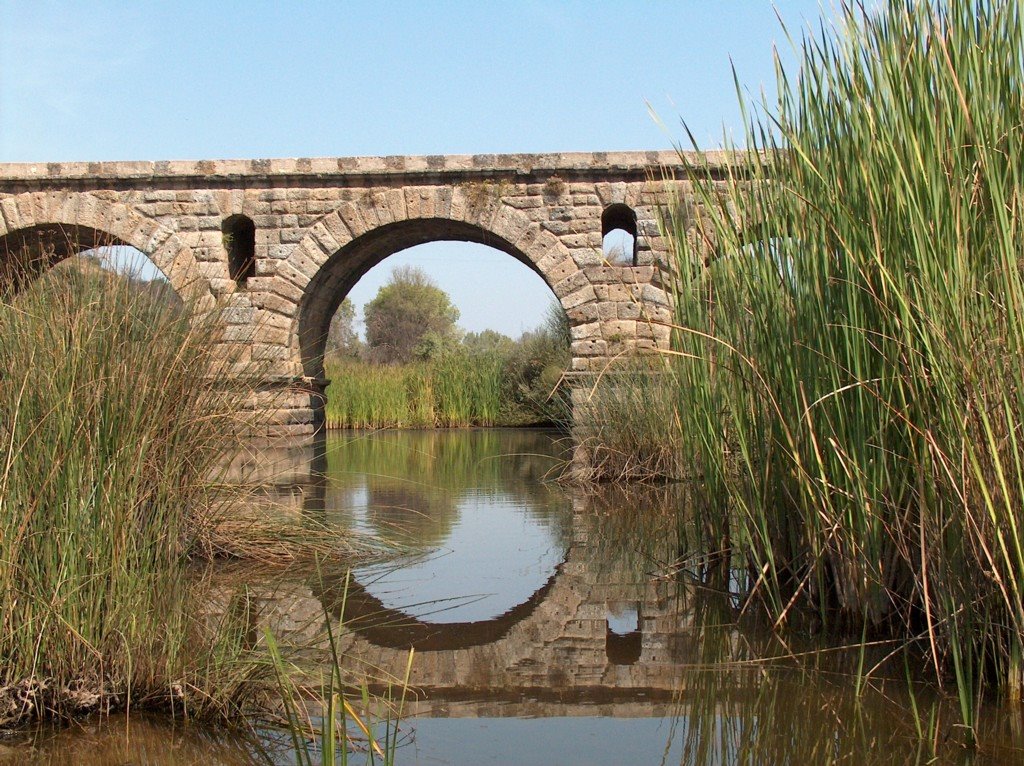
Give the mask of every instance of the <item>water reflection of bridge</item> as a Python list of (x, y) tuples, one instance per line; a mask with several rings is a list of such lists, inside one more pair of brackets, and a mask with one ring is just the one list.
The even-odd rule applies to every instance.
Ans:
[[(413, 705), (418, 713), (439, 716), (609, 715), (628, 716), (663, 715), (681, 679), (683, 665), (693, 661), (690, 643), (690, 619), (680, 603), (675, 583), (639, 575), (629, 551), (602, 549), (601, 499), (578, 493), (571, 497), (573, 522), (562, 563), (532, 596), (490, 620), (450, 623), (431, 623), (387, 606), (360, 583), (337, 572), (257, 590), (266, 622), (278, 637), (296, 644), (325, 648), (321, 619), (325, 609), (347, 624), (339, 646), (354, 667), (374, 668), (400, 678), (407, 664), (409, 647), (417, 649), (410, 682), (426, 697)], [(295, 512), (314, 513), (326, 505), (323, 442), (301, 442), (278, 448), (275, 497), (289, 499)]]

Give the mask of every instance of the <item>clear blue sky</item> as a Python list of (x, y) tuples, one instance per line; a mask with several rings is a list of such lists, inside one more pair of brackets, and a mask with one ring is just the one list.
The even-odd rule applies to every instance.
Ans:
[[(794, 60), (776, 17), (775, 7), (795, 33), (821, 16), (818, 0), (665, 0), (658, 2), (562, 2), (268, 2), (56, 2), (49, 0), (0, 0), (0, 161), (32, 161), (492, 153), (669, 148), (684, 136), (678, 120), (685, 119), (704, 146), (718, 146), (724, 128), (740, 126), (731, 65), (745, 88), (754, 92), (774, 84), (772, 53), (776, 41), (785, 62)], [(472, 256), (463, 248), (436, 245), (417, 258), (455, 298), (468, 330), (490, 326), (513, 335), (537, 323), (551, 294), (537, 277), (506, 256)], [(393, 257), (364, 279), (353, 298), (361, 306), (402, 256)], [(494, 280), (511, 299), (504, 306), (472, 300), (488, 293), (484, 280)], [(650, 117), (649, 106), (668, 127)]]

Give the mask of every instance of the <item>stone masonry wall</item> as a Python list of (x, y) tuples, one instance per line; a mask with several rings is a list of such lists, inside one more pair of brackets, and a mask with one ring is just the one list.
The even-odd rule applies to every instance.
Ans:
[[(619, 153), (149, 162), (0, 164), (0, 257), (4, 242), (32, 229), (59, 227), (61, 232), (98, 231), (142, 251), (163, 271), (177, 291), (203, 309), (221, 306), (228, 324), (225, 339), (238, 353), (240, 375), (258, 368), (263, 390), (254, 406), (267, 411), (269, 433), (303, 433), (314, 429), (324, 380), (319, 357), (331, 313), (357, 279), (385, 257), (414, 244), (439, 239), (460, 239), (492, 245), (527, 264), (543, 277), (568, 314), (572, 330), (572, 371), (582, 376), (603, 370), (625, 354), (666, 346), (670, 311), (662, 285), (666, 245), (659, 233), (658, 208), (672, 201), (673, 184), (662, 179), (679, 169), (679, 157), (672, 152)], [(610, 205), (624, 205), (636, 214), (637, 242), (635, 265), (608, 265), (602, 251), (602, 214)], [(243, 282), (231, 278), (222, 227), (226, 217), (242, 214), (255, 224), (255, 273)]]

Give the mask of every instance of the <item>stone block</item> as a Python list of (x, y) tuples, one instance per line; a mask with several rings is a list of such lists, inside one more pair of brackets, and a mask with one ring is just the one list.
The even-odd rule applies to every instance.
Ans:
[[(567, 277), (557, 282), (553, 282), (552, 289), (557, 298), (564, 298), (575, 291), (590, 284), (584, 272), (577, 270), (573, 268)], [(554, 270), (550, 273), (553, 277)]]
[(561, 301), (563, 307), (567, 310), (596, 299), (594, 287), (589, 284), (564, 297)]
[(531, 225), (530, 219), (521, 212), (506, 204), (502, 204), (499, 209), (492, 223), (492, 231), (499, 236), (509, 242), (517, 242)]
[(566, 312), (571, 323), (585, 323), (594, 321), (602, 318), (599, 313), (602, 304), (592, 303), (586, 303), (571, 309)]
[(545, 231), (550, 231), (556, 237), (567, 237), (575, 233), (579, 233), (580, 229), (580, 224), (576, 221), (541, 221), (541, 225), (543, 226)]
[(328, 254), (323, 251), (316, 245), (304, 240), (289, 257), (288, 262), (293, 267), (308, 280), (315, 276), (323, 263), (327, 260)]
[(537, 197), (521, 196), (517, 196), (504, 199), (505, 203), (510, 206), (520, 210), (534, 210), (543, 207), (544, 204), (542, 199)]
[[(284, 328), (272, 326), (268, 324), (249, 326), (252, 339), (257, 343), (268, 346), (272, 346), (287, 347), (290, 340), (290, 328)], [(287, 356), (282, 356), (274, 358), (287, 358)]]
[(286, 360), (289, 356), (289, 351), (287, 347), (283, 345), (255, 343), (252, 346), (252, 358), (254, 361), (277, 360)]
[(562, 236), (561, 240), (564, 246), (571, 249), (578, 248), (590, 248), (598, 252), (602, 250), (602, 240), (600, 230), (586, 233), (580, 233)]
[[(589, 283), (583, 273), (579, 271), (575, 263), (569, 258), (563, 256), (559, 258), (555, 255), (542, 259), (538, 266), (549, 285), (557, 286), (573, 275), (579, 274), (584, 281), (580, 282), (578, 286)], [(555, 293), (560, 296), (568, 293), (559, 294), (556, 288)]]
[(328, 257), (340, 249), (341, 245), (335, 237), (325, 221), (319, 220), (309, 231), (309, 238), (316, 243), (325, 256)]
[(642, 300), (646, 303), (665, 306), (670, 306), (670, 301), (665, 291), (652, 285), (643, 285), (640, 293)]
[[(607, 339), (611, 340), (615, 339), (622, 340), (635, 338), (638, 334), (638, 323), (634, 320), (610, 320), (602, 323), (601, 327), (602, 335)], [(641, 322), (642, 327), (650, 326)]]
[(581, 340), (574, 340), (571, 345), (572, 354), (576, 357), (589, 357), (605, 355), (608, 350), (608, 344), (605, 340), (587, 339)]
[(295, 302), (274, 293), (269, 292), (252, 294), (252, 302), (256, 306), (267, 311), (274, 312), (288, 317), (292, 317), (296, 314), (297, 306)]
[(305, 293), (304, 289), (288, 279), (275, 279), (270, 281), (269, 290), (275, 294), (288, 299), (296, 304), (300, 303)]
[(251, 306), (231, 306), (223, 310), (221, 314), (222, 321), (230, 325), (250, 325), (254, 322), (256, 315), (256, 308)]
[[(609, 305), (615, 315), (615, 318), (627, 320), (636, 320), (641, 318), (642, 313), (640, 304), (631, 302), (629, 303), (622, 303)], [(614, 317), (608, 317), (609, 319)]]
[(575, 325), (570, 328), (571, 338), (577, 340), (600, 337), (601, 333), (601, 323), (596, 321), (588, 323)]
[(575, 248), (569, 251), (573, 260), (579, 267), (583, 268), (599, 266), (605, 262), (604, 255), (599, 249), (591, 247)]
[(632, 291), (628, 285), (616, 284), (599, 284), (593, 286), (597, 300), (604, 302), (609, 302), (613, 303), (622, 302), (629, 302), (633, 300), (633, 295)]

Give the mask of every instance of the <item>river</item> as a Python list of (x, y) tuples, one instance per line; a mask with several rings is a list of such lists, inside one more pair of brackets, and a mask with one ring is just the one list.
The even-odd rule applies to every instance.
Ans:
[[(349, 570), (338, 565), (293, 577), (246, 575), (245, 589), (264, 625), (307, 663), (324, 657), (323, 613), (345, 624), (337, 644), (353, 677), (373, 678), (375, 692), (405, 673), (411, 648), (415, 650), (397, 753), (398, 764), (893, 764), (916, 763), (1005, 764), (1024, 762), (1021, 710), (991, 705), (979, 725), (981, 749), (967, 750), (958, 743), (955, 706), (937, 691), (907, 681), (915, 662), (886, 644), (840, 649), (822, 642), (811, 626), (777, 637), (746, 613), (733, 575), (696, 554), (686, 511), (692, 496), (676, 485), (580, 490), (551, 481), (568, 448), (564, 437), (543, 431), (493, 430), (338, 433), (265, 451), (252, 467), (271, 484), (269, 495), (286, 511), (313, 522), (387, 538), (405, 552), (397, 559)], [(288, 739), (267, 729), (238, 735), (149, 715), (103, 719), (65, 728), (48, 726), (0, 742), (0, 764), (79, 763), (93, 765), (295, 763)]]

